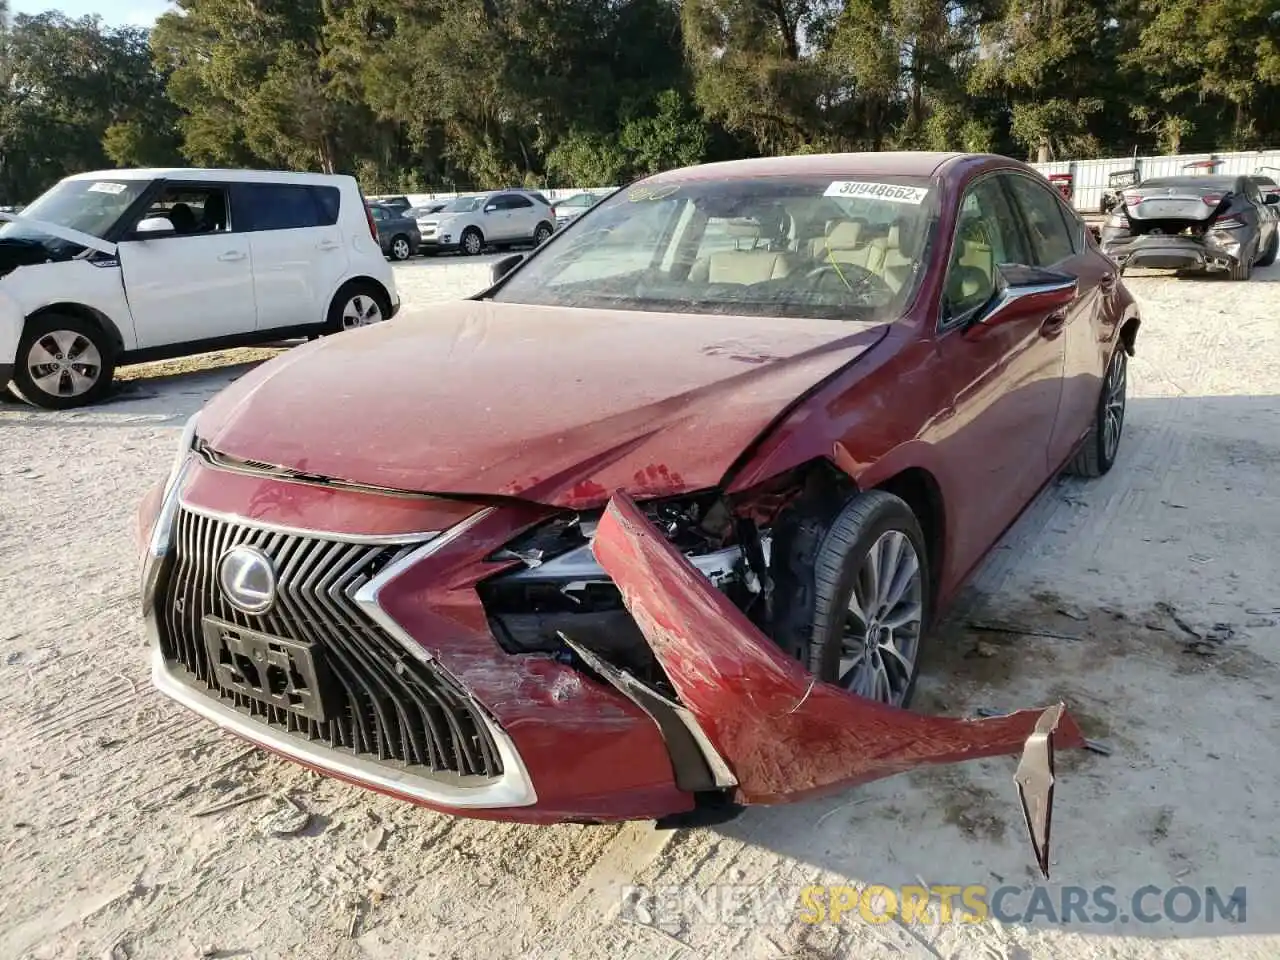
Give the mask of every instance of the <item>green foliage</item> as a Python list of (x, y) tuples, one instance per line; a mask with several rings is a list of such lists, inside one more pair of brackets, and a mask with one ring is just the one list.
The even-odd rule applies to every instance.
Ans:
[(506, 185), (601, 186), (700, 161), (787, 152), (898, 149), (992, 151), (1036, 158), (1276, 146), (1280, 129), (1280, 0), (210, 0), (176, 0), (177, 11), (162, 16), (152, 32), (107, 28), (97, 19), (70, 20), (58, 14), (14, 18), (0, 35), (0, 203), (27, 200), (59, 175), (96, 166), (189, 163), (346, 171), (379, 192), (488, 188)]

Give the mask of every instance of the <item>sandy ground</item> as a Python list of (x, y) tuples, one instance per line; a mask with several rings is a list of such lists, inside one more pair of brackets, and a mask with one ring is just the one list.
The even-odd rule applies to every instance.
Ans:
[[(1033, 877), (1011, 786), (1011, 758), (905, 776), (811, 805), (755, 810), (719, 828), (657, 833), (650, 826), (533, 828), (448, 818), (327, 780), (249, 748), (163, 700), (150, 689), (138, 614), (138, 573), (131, 538), (133, 512), (146, 487), (168, 467), (183, 418), (267, 351), (236, 352), (132, 369), (118, 399), (89, 411), (52, 414), (0, 402), (0, 862), (7, 900), (0, 922), (0, 958), (506, 958), (510, 957), (731, 958), (917, 957), (968, 960), (1280, 956), (1280, 843), (1275, 834), (1280, 777), (1275, 696), (1280, 658), (1280, 568), (1273, 551), (1280, 529), (1280, 267), (1243, 284), (1151, 278), (1130, 281), (1146, 309), (1119, 465), (1101, 482), (1062, 481), (1046, 491), (993, 556), (935, 643), (920, 706), (958, 713), (1066, 698), (1114, 754), (1064, 756), (1060, 766), (1052, 897), (1064, 886), (1114, 886), (1121, 913), (1141, 886), (1248, 889), (1245, 921), (1059, 924), (1043, 911), (1028, 922), (920, 925), (800, 922), (794, 888), (819, 883), (1022, 885), (1005, 909), (1025, 909)], [(485, 262), (446, 260), (397, 268), (408, 302), (458, 297), (484, 282)], [(673, 885), (748, 907), (736, 916), (674, 905), (660, 914), (620, 908), (622, 884)]]

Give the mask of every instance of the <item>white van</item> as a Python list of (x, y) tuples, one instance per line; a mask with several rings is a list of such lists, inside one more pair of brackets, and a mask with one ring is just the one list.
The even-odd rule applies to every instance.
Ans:
[(347, 176), (240, 170), (169, 169), (92, 172), (65, 178), (16, 215), (0, 213), (0, 390), (7, 383), (39, 407), (62, 409), (93, 403), (108, 391), (116, 365), (198, 353), (233, 346), (335, 332), (391, 318), (401, 306), (391, 266), (383, 256), (374, 225), (355, 179)]

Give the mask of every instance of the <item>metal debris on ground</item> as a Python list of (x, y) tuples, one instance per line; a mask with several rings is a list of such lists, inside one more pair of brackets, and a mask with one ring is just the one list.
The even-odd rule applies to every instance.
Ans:
[[(1084, 748), (1090, 752), (1103, 756), (1112, 756), (1114, 751), (1112, 747), (1104, 741), (1086, 738), (1084, 742)], [(995, 708), (980, 707), (975, 712), (975, 716), (984, 719), (999, 717), (1008, 715), (1009, 711), (994, 709)]]
[(218, 804), (195, 811), (191, 815), (195, 817), (205, 817), (249, 803), (263, 798), (267, 795), (262, 792), (256, 792), (237, 797)]

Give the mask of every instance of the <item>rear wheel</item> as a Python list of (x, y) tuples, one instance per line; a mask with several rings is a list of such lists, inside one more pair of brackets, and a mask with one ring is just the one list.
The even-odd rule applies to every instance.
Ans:
[(331, 303), (326, 324), (326, 332), (331, 334), (374, 324), (387, 319), (390, 313), (390, 304), (386, 293), (379, 285), (368, 282), (357, 282), (346, 286), (339, 290)]
[(873, 490), (851, 497), (818, 539), (819, 526), (802, 520), (784, 548), (789, 552), (785, 563), (797, 576), (779, 584), (788, 594), (778, 598), (783, 617), (774, 630), (779, 645), (806, 664), (819, 679), (864, 697), (901, 708), (910, 702), (919, 671), (922, 640), (932, 612), (931, 582), (924, 539), (918, 520), (906, 502), (888, 492)]
[(13, 383), (29, 403), (48, 409), (68, 409), (94, 403), (103, 397), (110, 388), (114, 371), (114, 348), (107, 334), (97, 326), (75, 316), (47, 314), (27, 323), (19, 343), (13, 375)]
[(535, 246), (539, 246), (546, 242), (551, 236), (553, 232), (553, 227), (546, 222), (538, 224), (534, 234), (533, 241)]
[(1117, 455), (1124, 424), (1127, 401), (1127, 355), (1123, 346), (1117, 345), (1104, 380), (1093, 425), (1081, 448), (1067, 468), (1068, 473), (1087, 478), (1101, 477), (1111, 469)]

